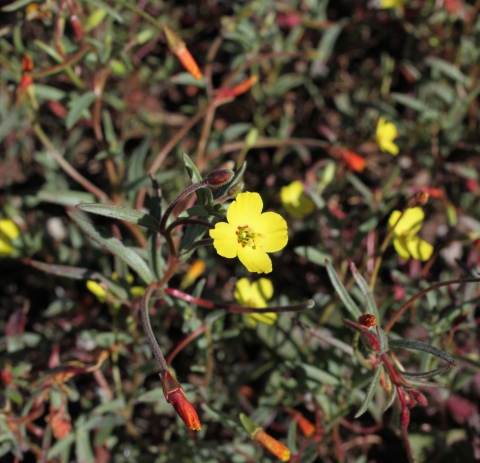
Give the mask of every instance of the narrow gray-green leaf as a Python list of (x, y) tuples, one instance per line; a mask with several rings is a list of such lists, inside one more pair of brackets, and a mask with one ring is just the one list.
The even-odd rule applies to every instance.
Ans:
[(94, 203), (89, 204), (78, 204), (76, 207), (81, 210), (87, 212), (115, 219), (122, 220), (145, 227), (153, 231), (159, 232), (160, 229), (159, 224), (152, 216), (144, 212), (133, 209), (123, 207)]
[(326, 261), (332, 258), (328, 253), (324, 253), (313, 247), (309, 246), (300, 246), (295, 248), (294, 247), (294, 252), (300, 256), (305, 258), (309, 261), (314, 263), (320, 266), (324, 267)]
[(99, 0), (86, 0), (87, 2), (92, 4), (103, 10), (117, 21), (120, 23), (124, 22), (122, 15), (112, 8), (103, 2)]
[(153, 274), (144, 260), (136, 253), (131, 249), (127, 247), (118, 239), (110, 235), (103, 230), (82, 219), (72, 211), (69, 211), (69, 215), (72, 220), (87, 236), (118, 257), (138, 273), (138, 274), (146, 284), (151, 284), (154, 280)]
[(399, 371), (399, 373), (403, 376), (410, 378), (424, 378), (426, 379), (434, 377), (450, 371), (452, 367), (453, 366), (449, 364), (449, 365), (444, 366), (436, 369), (425, 372), (415, 372)]
[(82, 112), (90, 106), (94, 102), (96, 98), (95, 93), (90, 91), (91, 92), (87, 92), (74, 101), (73, 105), (70, 109), (66, 119), (66, 125), (67, 129), (71, 129), (82, 115)]
[(393, 384), (392, 387), (390, 395), (386, 403), (382, 409), (380, 409), (384, 412), (385, 411), (392, 406), (396, 398), (397, 394), (397, 389)]
[(389, 349), (389, 342), (388, 337), (387, 335), (379, 325), (377, 325), (376, 328), (378, 338), (380, 346), (380, 352), (378, 353), (382, 354), (388, 351)]
[(375, 301), (374, 296), (365, 280), (359, 273), (353, 261), (348, 260), (350, 270), (352, 273), (357, 284), (360, 288), (365, 298), (368, 312), (376, 317), (377, 321), (380, 322), (380, 317), (377, 306)]
[(355, 415), (355, 419), (359, 417), (364, 413), (365, 413), (369, 405), (373, 398), (379, 383), (382, 371), (383, 371), (383, 363), (380, 364), (369, 386), (364, 400), (361, 407)]
[(390, 347), (395, 347), (426, 352), (441, 358), (456, 367), (457, 362), (447, 353), (431, 345), (418, 341), (414, 340), (400, 339), (389, 340)]
[(18, 0), (14, 2), (2, 7), (0, 10), (6, 12), (12, 12), (17, 10), (27, 5), (32, 2), (29, 0)]
[(326, 269), (332, 283), (340, 298), (349, 312), (354, 318), (356, 320), (363, 314), (350, 296), (342, 283), (339, 278), (333, 267), (327, 259), (325, 262)]
[(58, 265), (46, 264), (46, 263), (29, 259), (25, 259), (23, 262), (46, 273), (77, 280), (92, 280), (104, 283), (107, 287), (107, 289), (120, 299), (124, 300), (128, 299), (128, 294), (126, 290), (118, 284), (107, 278), (100, 273), (86, 268)]

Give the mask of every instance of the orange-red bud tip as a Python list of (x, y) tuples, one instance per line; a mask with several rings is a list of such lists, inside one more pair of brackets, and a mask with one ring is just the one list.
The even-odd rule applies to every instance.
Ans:
[(277, 440), (271, 436), (266, 433), (263, 429), (258, 429), (252, 437), (255, 440), (259, 442), (268, 450), (282, 461), (288, 461), (291, 455), (290, 451), (287, 447)]
[(177, 413), (187, 426), (191, 430), (197, 431), (201, 430), (201, 424), (197, 414), (192, 404), (187, 399), (179, 383), (168, 370), (162, 377), (162, 386), (166, 401), (172, 405)]
[(315, 425), (312, 423), (307, 419), (300, 413), (295, 413), (294, 415), (294, 419), (304, 435), (307, 437), (311, 436), (315, 431)]
[(190, 402), (186, 398), (182, 389), (179, 389), (169, 393), (166, 397), (166, 400), (172, 405), (177, 413), (187, 426), (191, 430), (197, 431), (201, 430), (201, 424), (197, 414), (194, 408)]
[(364, 314), (358, 318), (358, 323), (366, 327), (371, 327), (376, 325), (377, 324), (377, 320), (375, 316), (371, 314)]
[(352, 151), (342, 149), (340, 152), (341, 157), (347, 166), (349, 168), (354, 171), (359, 172), (363, 172), (366, 165), (366, 161), (363, 157), (356, 153)]

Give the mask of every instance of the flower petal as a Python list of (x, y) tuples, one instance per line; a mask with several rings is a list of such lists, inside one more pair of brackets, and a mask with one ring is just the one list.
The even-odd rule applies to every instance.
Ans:
[(265, 278), (261, 278), (258, 280), (253, 282), (251, 286), (251, 290), (252, 294), (251, 299), (255, 299), (263, 305), (255, 305), (256, 308), (262, 308), (267, 306), (266, 300), (267, 301), (272, 298), (274, 290), (273, 285), (271, 281)]
[(423, 240), (417, 236), (412, 236), (407, 239), (406, 244), (409, 252), (414, 259), (418, 259), (422, 261), (426, 261), (430, 259), (430, 258), (433, 253), (433, 246), (429, 243)]
[(389, 140), (384, 140), (380, 143), (380, 147), (383, 152), (387, 152), (395, 156), (399, 154), (399, 148), (393, 141)]
[(242, 278), (236, 282), (234, 293), (234, 297), (238, 304), (244, 306), (248, 306), (250, 298), (251, 290), (251, 284), (247, 278)]
[(260, 233), (266, 237), (261, 242), (262, 250), (266, 252), (275, 252), (284, 248), (288, 241), (288, 230), (286, 221), (278, 214), (274, 212), (267, 212), (262, 214), (257, 218), (252, 226), (253, 226), (256, 233)]
[(215, 225), (215, 228), (209, 231), (209, 236), (215, 240), (213, 244), (218, 254), (223, 257), (229, 258), (233, 258), (237, 256), (238, 245), (235, 232), (236, 232), (236, 227), (228, 223), (224, 222), (220, 222)]
[(98, 300), (102, 303), (106, 302), (106, 292), (104, 288), (99, 284), (93, 280), (89, 280), (86, 282), (86, 286), (89, 291), (96, 296)]
[(250, 192), (245, 192), (237, 195), (236, 199), (232, 202), (227, 211), (227, 221), (236, 228), (239, 226), (251, 225), (251, 223), (255, 218), (261, 214), (263, 207), (263, 202), (260, 195), (258, 193)]
[(423, 224), (424, 219), (425, 215), (423, 210), (419, 207), (407, 209), (405, 213), (396, 228), (396, 233), (406, 233), (410, 235), (414, 235), (419, 232)]
[(7, 241), (0, 238), (0, 257), (6, 257), (11, 255), (12, 253), (13, 255), (14, 250), (13, 246), (10, 243), (10, 241)]
[(411, 256), (405, 240), (404, 237), (400, 236), (399, 237), (395, 237), (393, 240), (394, 247), (400, 257), (404, 259), (410, 259)]
[(274, 313), (267, 313), (263, 314), (259, 313), (248, 313), (250, 314), (246, 314), (247, 323), (253, 328), (257, 327), (257, 322), (262, 323), (269, 325), (273, 325), (277, 320), (278, 318), (278, 314)]
[(264, 251), (247, 246), (243, 247), (239, 246), (238, 249), (238, 255), (239, 259), (242, 263), (246, 267), (248, 271), (252, 272), (261, 273), (270, 273), (272, 270), (272, 264), (271, 260), (268, 255)]
[(8, 239), (8, 240), (12, 240), (16, 239), (19, 235), (20, 233), (18, 228), (16, 224), (10, 219), (1, 219), (0, 222), (0, 237), (5, 240)]

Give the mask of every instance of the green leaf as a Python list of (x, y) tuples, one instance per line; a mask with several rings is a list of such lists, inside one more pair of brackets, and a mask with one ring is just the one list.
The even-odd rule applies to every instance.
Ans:
[(239, 417), (242, 424), (242, 425), (248, 434), (252, 437), (257, 430), (261, 429), (259, 425), (252, 420), (243, 413), (240, 413)]
[(309, 246), (300, 246), (295, 248), (294, 247), (294, 252), (300, 256), (305, 258), (309, 261), (314, 263), (320, 266), (324, 267), (327, 260), (332, 259), (331, 255), (324, 253), (313, 247)]
[(390, 339), (389, 341), (390, 347), (395, 347), (426, 352), (441, 358), (449, 363), (455, 367), (458, 363), (447, 353), (431, 345), (418, 341), (414, 340), (400, 339)]
[(122, 15), (109, 6), (103, 2), (99, 0), (85, 0), (89, 3), (90, 3), (103, 10), (117, 21), (120, 23), (124, 22)]
[(90, 91), (91, 92), (87, 92), (74, 101), (70, 109), (66, 119), (66, 125), (67, 129), (71, 129), (82, 115), (83, 111), (85, 110), (95, 101), (96, 97), (95, 93)]
[(54, 445), (49, 449), (48, 456), (49, 459), (52, 459), (66, 450), (70, 448), (73, 443), (75, 439), (75, 433), (72, 432), (64, 438), (56, 441)]
[(116, 206), (100, 204), (96, 203), (90, 204), (78, 204), (76, 207), (81, 210), (87, 212), (115, 219), (122, 220), (145, 227), (153, 231), (158, 232), (160, 231), (159, 223), (150, 215), (144, 212), (128, 208)]
[(362, 315), (361, 311), (353, 300), (348, 293), (343, 284), (340, 280), (338, 276), (333, 267), (327, 259), (325, 262), (326, 269), (332, 283), (340, 298), (351, 315), (356, 320)]
[(397, 389), (396, 387), (392, 385), (392, 387), (390, 395), (386, 403), (382, 409), (380, 410), (385, 411), (392, 406), (396, 398), (397, 394)]
[(389, 340), (387, 335), (382, 328), (378, 325), (376, 327), (377, 336), (379, 341), (380, 349), (379, 353), (382, 354), (388, 351), (389, 349)]
[(452, 367), (450, 364), (436, 369), (425, 372), (415, 372), (399, 371), (399, 373), (403, 376), (410, 378), (425, 378), (425, 379), (434, 377), (450, 371)]
[(430, 66), (433, 70), (443, 74), (448, 77), (467, 86), (468, 86), (470, 80), (466, 75), (462, 73), (459, 69), (449, 62), (438, 58), (428, 57), (425, 59), (425, 63)]
[(131, 249), (127, 247), (118, 239), (112, 236), (100, 228), (82, 219), (72, 211), (68, 211), (69, 216), (76, 225), (91, 239), (99, 244), (104, 248), (121, 259), (135, 271), (147, 285), (154, 281), (154, 277), (146, 262), (136, 253)]
[(53, 190), (43, 189), (38, 191), (36, 196), (40, 201), (67, 206), (71, 206), (73, 207), (80, 203), (86, 203), (95, 201), (95, 196), (93, 194), (80, 191), (66, 190)]
[(32, 2), (29, 0), (18, 0), (14, 2), (2, 7), (0, 11), (8, 12), (12, 12), (17, 10), (27, 5)]
[(358, 418), (366, 412), (369, 405), (373, 398), (379, 383), (382, 371), (383, 371), (383, 363), (380, 363), (378, 368), (374, 375), (372, 380), (368, 388), (367, 393), (361, 407), (355, 415), (355, 418)]
[(68, 266), (47, 264), (42, 262), (29, 259), (24, 259), (24, 263), (40, 270), (44, 272), (67, 278), (81, 280), (92, 280), (104, 283), (107, 287), (107, 289), (120, 299), (124, 300), (128, 299), (128, 293), (124, 288), (112, 281), (102, 275), (101, 273), (84, 268), (74, 267)]
[(361, 290), (364, 297), (365, 297), (367, 308), (367, 312), (375, 316), (380, 323), (380, 317), (374, 296), (365, 280), (359, 273), (354, 263), (349, 258), (348, 260), (349, 268), (357, 284)]

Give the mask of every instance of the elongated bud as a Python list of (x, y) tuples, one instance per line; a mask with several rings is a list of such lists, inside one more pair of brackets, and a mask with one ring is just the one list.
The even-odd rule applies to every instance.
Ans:
[(228, 197), (232, 197), (234, 196), (238, 193), (244, 188), (244, 183), (242, 182), (238, 182), (240, 183), (237, 183), (228, 189), (227, 194)]
[(245, 415), (242, 412), (239, 416), (242, 424), (244, 428), (253, 440), (255, 440), (259, 442), (268, 450), (283, 461), (288, 461), (290, 458), (290, 451), (287, 447), (277, 440), (268, 434), (256, 423)]
[(430, 196), (428, 192), (424, 191), (420, 191), (416, 193), (409, 199), (407, 206), (409, 208), (420, 207), (424, 206), (427, 202)]
[(407, 428), (409, 424), (410, 418), (410, 412), (408, 408), (406, 407), (402, 408), (402, 409), (400, 413), (400, 421), (402, 428)]
[(374, 315), (370, 314), (364, 314), (358, 318), (358, 323), (366, 327), (371, 327), (376, 325), (377, 323), (376, 317)]
[(246, 80), (238, 84), (231, 89), (233, 96), (237, 96), (247, 91), (258, 81), (258, 77), (256, 75), (252, 75), (254, 76), (251, 76)]
[(349, 168), (357, 172), (361, 172), (365, 169), (366, 163), (366, 159), (361, 156), (353, 151), (341, 149), (340, 152), (340, 156), (348, 167)]
[(268, 434), (262, 429), (258, 429), (251, 438), (259, 442), (268, 450), (274, 455), (284, 462), (289, 460), (291, 455), (290, 450), (283, 444)]
[(303, 434), (307, 437), (311, 436), (315, 431), (315, 425), (305, 418), (301, 413), (298, 412), (293, 415), (294, 419), (298, 426), (301, 430)]
[(415, 390), (411, 390), (409, 391), (412, 397), (422, 406), (427, 406), (428, 404), (427, 398), (420, 392)]
[(233, 178), (234, 174), (233, 170), (227, 169), (218, 169), (206, 175), (205, 181), (208, 186), (217, 188), (222, 186), (229, 182)]
[(178, 381), (177, 381), (168, 370), (161, 379), (163, 391), (167, 402), (172, 405), (177, 413), (187, 426), (191, 430), (197, 431), (201, 430), (201, 424), (197, 414), (192, 404), (188, 401), (182, 388)]
[(335, 175), (336, 169), (335, 163), (333, 162), (329, 162), (325, 167), (322, 172), (320, 180), (320, 184), (325, 187), (326, 186), (330, 184), (333, 180)]
[(168, 45), (170, 49), (178, 58), (187, 71), (197, 80), (199, 80), (202, 78), (202, 74), (197, 64), (191, 54), (186, 47), (186, 45), (180, 37), (172, 31), (168, 25), (164, 24), (163, 29)]

